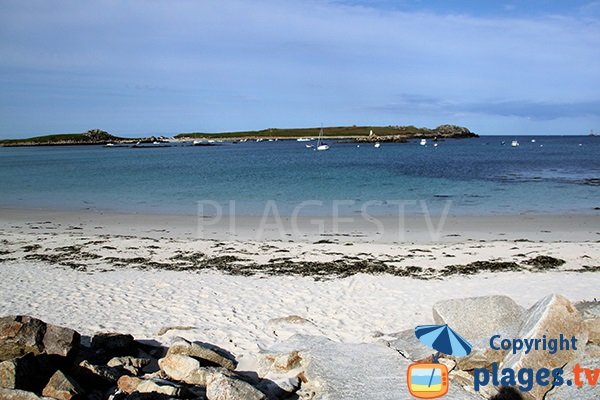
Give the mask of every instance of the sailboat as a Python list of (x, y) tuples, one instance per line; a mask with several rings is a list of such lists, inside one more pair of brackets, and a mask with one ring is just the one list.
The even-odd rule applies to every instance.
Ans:
[(321, 127), (317, 144), (316, 150), (321, 151), (329, 150), (329, 145), (322, 143), (323, 132), (323, 128)]

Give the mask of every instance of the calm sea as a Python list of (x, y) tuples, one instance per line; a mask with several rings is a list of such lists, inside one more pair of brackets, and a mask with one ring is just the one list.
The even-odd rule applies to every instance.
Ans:
[(261, 215), (267, 206), (283, 215), (290, 215), (295, 209), (306, 215), (331, 215), (336, 200), (341, 214), (356, 212), (366, 204), (370, 213), (395, 215), (398, 211), (398, 201), (405, 201), (406, 212), (440, 211), (447, 207), (454, 214), (571, 213), (596, 213), (594, 207), (600, 207), (600, 137), (519, 137), (520, 147), (509, 146), (514, 137), (488, 137), (474, 139), (441, 141), (436, 148), (431, 141), (424, 147), (416, 141), (404, 144), (384, 144), (378, 149), (371, 145), (330, 142), (331, 150), (323, 152), (308, 150), (303, 142), (288, 141), (230, 144), (208, 147), (180, 146), (143, 149), (94, 146), (0, 148), (0, 207), (9, 207), (154, 213), (196, 214), (199, 201), (209, 210), (209, 202), (217, 202), (225, 211), (245, 215)]

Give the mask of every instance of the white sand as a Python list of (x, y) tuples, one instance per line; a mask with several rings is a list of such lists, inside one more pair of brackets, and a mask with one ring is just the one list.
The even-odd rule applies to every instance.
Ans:
[[(318, 282), (309, 278), (287, 277), (239, 277), (207, 272), (199, 273), (186, 272), (125, 270), (90, 274), (50, 266), (29, 265), (2, 265), (2, 289), (0, 293), (0, 314), (29, 314), (49, 322), (74, 327), (87, 336), (99, 331), (115, 331), (131, 333), (138, 339), (154, 339), (167, 344), (175, 333), (191, 339), (207, 341), (222, 346), (242, 358), (256, 353), (259, 347), (268, 346), (297, 332), (323, 335), (336, 340), (350, 342), (367, 342), (376, 340), (380, 333), (387, 334), (432, 322), (431, 308), (434, 303), (444, 299), (505, 293), (527, 308), (548, 293), (560, 293), (575, 301), (600, 297), (600, 274), (558, 273), (506, 273), (456, 277), (443, 281), (425, 281), (389, 276), (357, 275), (349, 278)], [(193, 330), (173, 330), (162, 336), (157, 335), (160, 329), (169, 326), (190, 326)], [(295, 323), (273, 320), (294, 315), (304, 318), (307, 322)]]
[[(125, 216), (0, 210), (0, 254), (0, 315), (29, 314), (50, 322), (75, 328), (87, 336), (99, 331), (116, 331), (133, 334), (137, 339), (152, 339), (168, 345), (173, 334), (210, 342), (228, 349), (242, 360), (250, 360), (260, 347), (267, 347), (296, 333), (319, 334), (339, 341), (354, 342), (375, 341), (380, 336), (432, 322), (431, 307), (435, 302), (451, 298), (497, 294), (509, 295), (526, 308), (549, 293), (561, 293), (574, 301), (600, 298), (600, 272), (565, 272), (565, 270), (600, 265), (599, 225), (597, 216), (535, 217), (512, 216), (507, 218), (467, 219), (476, 228), (445, 232), (445, 240), (395, 243), (374, 238), (357, 226), (340, 236), (309, 236), (284, 240), (253, 241), (229, 236), (216, 240), (200, 239), (193, 235), (193, 223), (178, 217)], [(209, 271), (197, 272), (134, 269), (109, 265), (104, 257), (145, 257), (158, 262), (168, 262), (177, 251), (202, 252), (210, 256), (236, 255), (259, 263), (286, 256), (295, 261), (329, 261), (345, 256), (383, 260), (402, 266), (418, 266), (436, 268), (475, 261), (521, 261), (540, 255), (549, 255), (566, 260), (560, 271), (539, 273), (525, 272), (485, 273), (469, 276), (455, 276), (442, 280), (421, 280), (383, 275), (356, 275), (349, 278), (318, 281), (305, 277), (275, 276), (231, 276)], [(82, 262), (89, 267), (87, 273), (24, 258), (31, 253), (56, 254), (58, 247), (80, 245), (84, 252), (99, 256)], [(159, 329), (171, 326), (192, 327), (186, 330), (172, 330), (163, 335), (158, 335)], [(336, 243), (314, 244), (314, 239), (331, 239)], [(26, 251), (23, 246), (40, 245), (38, 251)]]

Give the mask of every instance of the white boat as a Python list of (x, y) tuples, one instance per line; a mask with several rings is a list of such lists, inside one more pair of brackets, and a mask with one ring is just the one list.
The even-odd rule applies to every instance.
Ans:
[(517, 140), (513, 140), (511, 143), (512, 148), (513, 147), (517, 147), (519, 146), (519, 142)]
[(312, 140), (309, 138), (299, 138), (297, 139), (296, 140), (296, 141), (301, 142), (307, 142)]
[(531, 139), (531, 143), (535, 143), (536, 141), (536, 139)]
[(425, 139), (421, 139), (420, 141), (420, 145), (423, 146), (425, 146), (427, 144), (427, 140)]
[(438, 143), (434, 143), (434, 145), (432, 146), (437, 147), (438, 145)]
[(198, 140), (194, 140), (192, 143), (193, 146), (214, 146), (215, 141), (213, 140), (200, 139)]
[(314, 146), (310, 144), (306, 144), (305, 147), (309, 149), (314, 147)]
[(322, 127), (319, 134), (319, 138), (318, 138), (316, 150), (321, 151), (329, 150), (329, 145), (322, 143), (323, 132), (323, 128)]
[(380, 148), (380, 146), (381, 146), (379, 142), (378, 142), (374, 144), (375, 149), (376, 148)]
[(104, 146), (107, 147), (113, 147), (116, 146), (112, 143), (108, 143)]

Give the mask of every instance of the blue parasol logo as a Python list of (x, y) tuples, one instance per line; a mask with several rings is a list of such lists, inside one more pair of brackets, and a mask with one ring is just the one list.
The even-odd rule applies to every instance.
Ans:
[(415, 327), (415, 335), (421, 342), (440, 353), (458, 357), (463, 357), (469, 354), (472, 349), (472, 345), (446, 324), (444, 325), (423, 325)]

